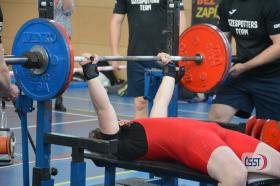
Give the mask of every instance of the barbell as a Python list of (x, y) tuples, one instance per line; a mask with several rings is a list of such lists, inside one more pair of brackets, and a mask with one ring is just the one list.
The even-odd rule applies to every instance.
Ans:
[[(74, 66), (74, 61), (81, 62), (85, 58), (82, 56), (74, 56), (71, 44), (67, 34), (63, 28), (56, 21), (45, 19), (33, 19), (26, 22), (18, 31), (14, 40), (12, 50), (12, 55), (5, 57), (6, 64), (13, 65), (14, 75), (18, 84), (24, 93), (33, 99), (40, 101), (50, 99), (62, 94), (66, 89), (72, 78)], [(179, 56), (171, 56), (172, 61), (179, 61), (179, 66), (186, 68), (181, 82), (186, 88), (194, 92), (207, 92), (215, 90), (224, 81), (227, 76), (231, 60), (231, 47), (223, 33), (217, 27), (210, 25), (205, 24), (193, 26), (186, 30), (180, 37)], [(100, 56), (99, 61), (157, 61), (160, 59), (156, 56)]]
[[(7, 64), (12, 65), (23, 65), (24, 67), (33, 69), (37, 68), (37, 69), (42, 67), (42, 66), (47, 60), (40, 60), (41, 57), (46, 56), (46, 58), (44, 59), (47, 59), (47, 55), (41, 55), (46, 52), (45, 51), (39, 52), (37, 53), (33, 48), (33, 52), (31, 49), (31, 52), (23, 53), (22, 56), (16, 56), (12, 55), (8, 56), (5, 56), (5, 60)], [(138, 61), (158, 61), (161, 59), (157, 56), (99, 56), (97, 61), (131, 61), (129, 62)], [(198, 54), (195, 56), (170, 56), (172, 61), (194, 61), (198, 64), (200, 64), (203, 60), (202, 56)], [(82, 56), (74, 56), (74, 61), (76, 62), (80, 62), (84, 61), (84, 57)], [(94, 56), (91, 56), (92, 61), (93, 60)]]

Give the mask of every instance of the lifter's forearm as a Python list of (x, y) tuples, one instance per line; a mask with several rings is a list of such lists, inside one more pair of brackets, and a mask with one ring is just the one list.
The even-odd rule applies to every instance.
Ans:
[(97, 115), (98, 117), (100, 129), (102, 133), (107, 134), (115, 134), (119, 131), (119, 127), (117, 117), (114, 109), (109, 99), (106, 91), (102, 84), (100, 82), (98, 78), (93, 78), (95, 79), (87, 80), (88, 84), (90, 96), (96, 110)]
[(168, 76), (164, 76), (161, 83), (154, 100), (153, 107), (151, 111), (150, 117), (152, 118), (155, 117), (167, 117), (168, 113), (168, 106), (173, 94), (174, 89), (175, 85), (175, 78), (173, 77)]

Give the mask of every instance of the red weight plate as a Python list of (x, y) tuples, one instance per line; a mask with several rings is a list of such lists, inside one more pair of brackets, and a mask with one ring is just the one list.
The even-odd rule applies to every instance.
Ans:
[(8, 154), (8, 150), (9, 146), (8, 145), (8, 141), (9, 141), (7, 136), (0, 136), (0, 154)]
[(14, 158), (14, 154), (16, 139), (13, 132), (10, 132), (8, 136), (7, 135), (8, 142), (7, 140), (7, 145), (8, 155), (13, 158)]
[(212, 26), (212, 28), (213, 28), (220, 34), (223, 39), (225, 44), (226, 44), (226, 48), (230, 49), (227, 51), (229, 51), (228, 56), (230, 59), (230, 60), (227, 64), (229, 65), (225, 68), (228, 70), (226, 70), (224, 75), (223, 77), (223, 81), (226, 80), (227, 76), (228, 76), (231, 65), (231, 61), (232, 53), (231, 45), (228, 41), (228, 39), (224, 33), (218, 28), (216, 26)]
[(205, 24), (201, 25), (196, 25), (191, 27), (182, 33), (180, 37), (179, 56), (194, 56), (200, 54), (203, 58), (202, 64), (197, 64), (193, 61), (180, 61), (178, 66), (185, 66), (185, 73), (181, 81), (184, 86), (191, 91), (196, 92), (210, 92), (216, 89), (224, 80), (227, 76), (230, 64), (231, 54), (231, 48), (223, 34), (217, 27), (210, 25)]
[(277, 150), (280, 151), (280, 128), (278, 128), (277, 123), (277, 121), (273, 120), (271, 120), (265, 124), (262, 130), (261, 137), (261, 141), (265, 142), (266, 143)]
[(257, 120), (255, 115), (253, 116), (252, 116), (247, 120), (246, 125), (245, 133), (248, 135), (252, 135), (251, 134), (253, 127)]
[(262, 119), (257, 119), (257, 121), (254, 125), (251, 133), (251, 136), (257, 139), (260, 139), (261, 132), (264, 125), (267, 121), (268, 121), (270, 120)]
[[(220, 35), (223, 40), (223, 41), (225, 44), (226, 48), (227, 48), (229, 53), (227, 53), (228, 57), (226, 57), (230, 59), (231, 62), (232, 53), (231, 46), (231, 45), (228, 41), (228, 40), (225, 34), (217, 27), (216, 26), (207, 24), (209, 26), (215, 30), (216, 30), (219, 35)], [(226, 64), (229, 65), (225, 68), (227, 69), (224, 74), (223, 76), (223, 80), (225, 80), (227, 78), (228, 74), (231, 64), (230, 62)]]
[(68, 46), (70, 54), (70, 69), (68, 78), (66, 83), (65, 84), (65, 85), (58, 94), (57, 96), (62, 95), (65, 91), (70, 83), (71, 82), (74, 70), (74, 54), (73, 49), (71, 43), (71, 42), (67, 33), (63, 27), (58, 23), (54, 21), (51, 22), (54, 23), (60, 30), (64, 36), (65, 39), (68, 44)]

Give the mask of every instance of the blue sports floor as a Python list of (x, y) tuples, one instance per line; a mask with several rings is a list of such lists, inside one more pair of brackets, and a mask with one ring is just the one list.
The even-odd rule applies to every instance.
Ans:
[[(78, 136), (87, 137), (89, 132), (98, 126), (98, 122), (86, 88), (75, 88), (70, 86), (63, 96), (65, 105), (67, 108), (67, 112), (59, 112), (53, 111), (52, 126), (53, 133), (54, 132), (69, 134)], [(8, 103), (6, 110), (8, 118), (8, 126), (15, 134), (17, 141), (15, 151), (16, 153), (13, 165), (4, 167), (0, 167), (0, 186), (22, 186), (21, 142), (20, 122), (13, 106)], [(58, 175), (54, 177), (55, 183), (56, 186), (69, 186), (70, 170), (70, 164), (71, 160), (70, 157), (71, 149), (69, 148), (58, 146), (52, 146), (52, 155), (51, 166), (58, 169)], [(207, 119), (207, 112), (210, 106), (206, 103), (188, 103), (179, 101), (179, 108), (178, 112), (179, 116), (200, 119)], [(110, 99), (120, 119), (130, 119), (133, 115), (133, 102), (132, 98), (126, 97), (121, 97), (114, 95), (110, 95)], [(104, 175), (103, 177), (104, 169), (96, 167), (91, 161), (87, 160), (87, 186), (90, 186), (103, 183)], [(134, 177), (148, 178), (148, 174), (140, 172), (128, 170), (119, 169), (117, 175), (117, 179), (122, 179)], [(36, 129), (36, 112), (31, 112), (28, 117), (29, 129), (34, 141), (36, 137), (35, 131)], [(34, 152), (29, 144), (30, 164), (30, 172), (34, 164)], [(198, 185), (197, 183), (183, 180), (180, 180), (179, 185), (195, 186)], [(235, 118), (232, 122), (239, 122), (239, 120)], [(30, 180), (32, 180), (32, 171), (30, 173)]]

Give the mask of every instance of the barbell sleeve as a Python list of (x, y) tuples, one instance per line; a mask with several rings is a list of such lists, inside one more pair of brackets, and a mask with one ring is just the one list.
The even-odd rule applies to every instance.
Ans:
[(5, 62), (9, 65), (21, 65), (26, 68), (31, 69), (38, 69), (42, 67), (46, 62), (47, 64), (47, 58), (44, 56), (48, 54), (44, 54), (38, 51), (27, 51), (22, 53), (22, 56), (4, 56), (4, 58)]
[(5, 56), (4, 59), (6, 63), (6, 64), (11, 65), (22, 65), (28, 62), (28, 58), (27, 57), (19, 56), (14, 56), (10, 55), (12, 56)]

